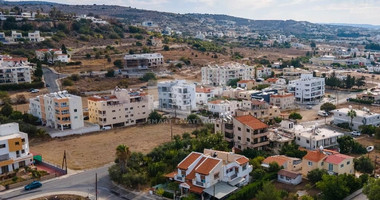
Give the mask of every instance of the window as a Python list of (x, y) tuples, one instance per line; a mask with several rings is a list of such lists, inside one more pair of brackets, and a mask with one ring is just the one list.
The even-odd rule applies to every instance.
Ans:
[(241, 145), (238, 145), (238, 149), (241, 149)]
[(351, 164), (350, 163), (350, 161), (347, 161), (347, 165)]
[(219, 172), (214, 174), (214, 179), (218, 179), (219, 177)]
[(324, 164), (324, 162), (321, 162), (321, 166), (325, 165)]
[(251, 130), (247, 128), (246, 130), (249, 134), (250, 131)]
[(22, 142), (24, 143), (25, 142), (25, 138), (22, 138)]
[(343, 168), (344, 166), (344, 164), (341, 164), (340, 167)]
[(238, 127), (238, 131), (241, 131), (241, 129), (242, 128)]
[(6, 146), (6, 144), (0, 144), (0, 149), (3, 148), (7, 147)]
[(309, 161), (308, 160), (308, 165), (311, 166), (313, 165), (313, 162)]
[(25, 150), (23, 148), (21, 152), (23, 155), (25, 152)]
[(238, 136), (238, 140), (241, 140), (241, 138), (242, 137)]
[(300, 137), (297, 137), (297, 140), (300, 141)]
[(9, 171), (8, 165), (4, 166), (1, 167), (2, 174), (10, 172)]
[(115, 112), (115, 110), (112, 110), (112, 112)]
[(247, 142), (250, 142), (250, 138), (247, 138)]
[(307, 144), (309, 144), (311, 142), (308, 140), (306, 140)]
[(20, 145), (20, 143), (19, 142), (15, 142), (15, 145)]
[(74, 112), (77, 112), (77, 109), (74, 109)]
[(219, 127), (219, 124), (216, 124), (216, 127)]

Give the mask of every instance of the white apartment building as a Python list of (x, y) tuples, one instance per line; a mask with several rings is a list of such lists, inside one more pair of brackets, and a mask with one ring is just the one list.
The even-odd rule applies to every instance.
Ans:
[(177, 169), (173, 172), (165, 176), (180, 183), (181, 196), (190, 193), (200, 194), (202, 199), (210, 199), (212, 196), (218, 199), (222, 199), (231, 193), (238, 189), (238, 187), (243, 186), (249, 183), (249, 174), (253, 169), (251, 165), (249, 165), (249, 159), (244, 156), (230, 152), (218, 151), (205, 148), (203, 153), (193, 152), (191, 153), (177, 165)]
[(249, 80), (254, 80), (255, 78), (255, 70), (253, 66), (249, 66), (237, 63), (226, 63), (221, 66), (216, 65), (212, 66), (202, 67), (201, 71), (202, 77), (202, 84), (208, 85), (219, 86), (223, 86), (227, 85), (229, 81), (234, 79)]
[(80, 96), (70, 94), (66, 91), (59, 91), (61, 92), (47, 94), (38, 96), (29, 100), (30, 102), (29, 109), (29, 113), (37, 117), (41, 120), (42, 124), (52, 128), (63, 130), (66, 129), (76, 129), (84, 127), (84, 120), (82, 104), (82, 100)]
[(212, 112), (213, 114), (217, 114), (220, 116), (232, 116), (235, 114), (235, 110), (241, 107), (241, 102), (237, 101), (219, 100), (213, 100), (215, 101), (210, 101), (207, 103), (208, 109), (208, 111)]
[(70, 62), (70, 55), (66, 54), (63, 54), (62, 50), (60, 49), (40, 49), (35, 51), (36, 57), (38, 59), (42, 61), (46, 61), (45, 60), (50, 63), (59, 62), (67, 63)]
[(324, 148), (334, 147), (338, 146), (337, 138), (344, 136), (344, 134), (340, 132), (335, 131), (325, 128), (319, 128), (315, 126), (314, 126), (307, 128), (300, 125), (295, 125), (295, 127), (291, 130), (294, 132), (295, 136), (295, 142), (301, 147), (308, 149), (315, 150), (313, 149), (318, 149), (322, 146)]
[(154, 110), (153, 103), (153, 99), (152, 95), (148, 95), (144, 92), (124, 89), (116, 88), (112, 92), (111, 96), (104, 96), (102, 97), (98, 96), (88, 97), (88, 102), (89, 122), (98, 124), (103, 127), (108, 126), (114, 127), (115, 126), (129, 126), (134, 125), (137, 123), (147, 122), (150, 113)]
[(286, 93), (285, 91), (279, 91), (278, 94), (274, 94), (270, 95), (270, 104), (278, 107), (282, 110), (291, 109), (295, 107), (294, 100), (295, 102), (295, 99), (294, 94), (290, 93)]
[(288, 90), (289, 92), (294, 94), (295, 96), (295, 100), (296, 102), (301, 104), (314, 103), (321, 101), (325, 93), (325, 78), (315, 77), (314, 78), (312, 74), (301, 74), (301, 78), (297, 80), (290, 81), (288, 86)]
[(207, 88), (202, 86), (200, 87), (196, 87), (196, 104), (207, 104), (210, 99), (215, 97), (215, 95), (212, 88)]
[(0, 55), (0, 84), (12, 84), (27, 83), (31, 83), (32, 81), (32, 68), (27, 60), (27, 58), (13, 58), (9, 56), (4, 56)]
[(172, 81), (158, 82), (159, 109), (165, 110), (172, 110), (176, 109), (176, 110), (189, 112), (192, 110), (196, 109), (196, 101), (195, 84), (188, 83), (184, 80), (176, 80)]
[(22, 167), (31, 165), (33, 162), (33, 155), (29, 151), (28, 134), (19, 131), (19, 123), (9, 123), (7, 124), (1, 124), (0, 127), (0, 175), (5, 174), (12, 171)]
[(349, 123), (351, 127), (351, 117), (348, 116), (348, 112), (352, 110), (355, 111), (356, 115), (357, 116), (352, 119), (352, 124), (353, 124), (352, 128), (355, 130), (359, 130), (360, 125), (372, 125), (377, 127), (380, 126), (380, 114), (370, 112), (370, 110), (366, 108), (364, 108), (361, 110), (349, 108), (340, 108), (342, 109), (338, 109), (331, 111), (334, 115), (333, 114), (334, 119), (333, 122), (335, 124), (345, 123)]
[(11, 34), (10, 42), (11, 40), (11, 42), (15, 42), (21, 39), (23, 39), (22, 33), (18, 33), (17, 31), (12, 31)]
[(271, 68), (263, 67), (258, 67), (256, 70), (257, 76), (255, 77), (259, 78), (263, 78), (270, 77), (272, 75), (272, 71)]
[(34, 42), (39, 42), (43, 41), (43, 39), (40, 35), (40, 31), (36, 31), (32, 33), (28, 33), (28, 37), (29, 41)]
[(125, 66), (126, 68), (141, 69), (155, 68), (163, 65), (164, 61), (164, 57), (159, 53), (150, 53), (148, 54), (139, 54), (125, 55), (124, 58), (126, 64)]

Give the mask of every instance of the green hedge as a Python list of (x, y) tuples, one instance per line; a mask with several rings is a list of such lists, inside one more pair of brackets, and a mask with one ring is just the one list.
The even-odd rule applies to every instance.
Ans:
[(162, 196), (167, 198), (172, 199), (174, 198), (174, 194), (170, 192), (164, 191), (163, 195)]
[(364, 104), (368, 104), (369, 105), (375, 102), (370, 100), (357, 99), (353, 98), (349, 98), (348, 101), (353, 102)]
[(258, 181), (247, 185), (237, 192), (228, 197), (227, 200), (235, 200), (250, 199), (254, 198), (258, 191), (262, 189), (263, 183), (262, 181)]
[(35, 89), (43, 88), (44, 87), (44, 83), (40, 81), (38, 82), (27, 83), (13, 84), (8, 84), (0, 85), (0, 90), (5, 91), (17, 90), (28, 89), (34, 88)]

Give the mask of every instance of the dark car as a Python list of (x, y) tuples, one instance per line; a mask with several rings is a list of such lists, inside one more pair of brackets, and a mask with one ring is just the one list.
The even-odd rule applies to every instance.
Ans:
[(46, 84), (46, 87), (50, 87), (50, 85), (48, 84)]
[(30, 190), (38, 188), (42, 186), (42, 185), (43, 184), (38, 181), (33, 181), (33, 182), (29, 184), (24, 187), (25, 190)]
[(142, 86), (139, 88), (143, 89), (147, 89), (147, 86)]

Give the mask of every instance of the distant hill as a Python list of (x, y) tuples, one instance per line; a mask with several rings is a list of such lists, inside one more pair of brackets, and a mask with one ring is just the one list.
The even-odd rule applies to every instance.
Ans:
[(329, 25), (345, 26), (357, 27), (361, 28), (372, 29), (380, 29), (380, 25), (363, 24), (357, 24), (341, 23), (329, 23)]
[(4, 1), (1, 7), (11, 7), (17, 5), (22, 6), (24, 10), (35, 10), (39, 9), (47, 12), (54, 7), (66, 13), (86, 14), (91, 13), (105, 17), (116, 18), (128, 24), (137, 24), (146, 21), (151, 21), (157, 24), (161, 28), (169, 27), (175, 30), (181, 31), (186, 34), (194, 35), (197, 31), (210, 32), (226, 31), (231, 30), (243, 33), (251, 32), (264, 33), (275, 33), (289, 35), (293, 35), (304, 38), (336, 38), (339, 33), (344, 32), (349, 34), (351, 32), (362, 32), (363, 34), (370, 35), (368, 27), (357, 27), (337, 24), (333, 25), (329, 24), (317, 24), (304, 21), (284, 20), (255, 20), (236, 17), (226, 15), (204, 14), (198, 14), (194, 13), (186, 14), (180, 14), (139, 9), (128, 7), (104, 5), (69, 5), (46, 2), (34, 1), (10, 2)]

